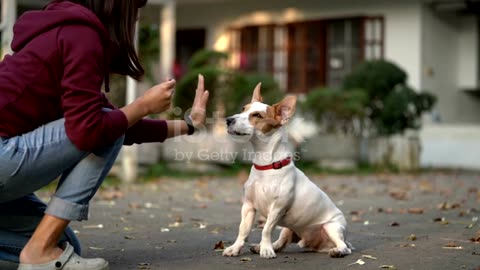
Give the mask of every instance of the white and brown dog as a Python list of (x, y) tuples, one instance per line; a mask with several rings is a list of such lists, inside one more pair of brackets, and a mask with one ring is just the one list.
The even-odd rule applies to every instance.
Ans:
[[(249, 136), (255, 152), (253, 164), (248, 180), (244, 185), (244, 195), (238, 236), (234, 244), (224, 250), (223, 256), (238, 256), (251, 230), (257, 210), (266, 219), (260, 244), (251, 247), (252, 252), (259, 253), (262, 258), (276, 258), (275, 252), (280, 251), (292, 242), (297, 243), (300, 247), (319, 252), (328, 252), (331, 257), (342, 257), (351, 253), (352, 245), (345, 240), (346, 230), (346, 220), (343, 214), (325, 193), (320, 189), (301, 171), (295, 167), (286, 137), (286, 124), (295, 111), (296, 101), (296, 96), (287, 96), (279, 103), (272, 106), (262, 103), (260, 84), (255, 88), (251, 103), (245, 106), (242, 113), (226, 118), (229, 133), (238, 136)], [(283, 227), (278, 240), (272, 244), (271, 236), (273, 230), (277, 225)]]

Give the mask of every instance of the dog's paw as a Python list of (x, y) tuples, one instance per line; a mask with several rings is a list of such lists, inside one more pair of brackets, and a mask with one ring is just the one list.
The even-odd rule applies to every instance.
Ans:
[(347, 255), (351, 254), (351, 249), (347, 248), (349, 247), (342, 248), (338, 248), (336, 247), (329, 250), (329, 255), (330, 257), (339, 258), (343, 257)]
[(241, 248), (241, 247), (234, 245), (232, 245), (224, 250), (222, 254), (224, 256), (232, 257), (233, 256), (238, 256), (240, 252)]
[(276, 256), (275, 252), (272, 246), (265, 247), (265, 245), (260, 245), (260, 257), (269, 259), (277, 257)]
[(259, 244), (255, 244), (250, 246), (250, 251), (255, 254), (259, 254), (260, 252), (260, 246)]

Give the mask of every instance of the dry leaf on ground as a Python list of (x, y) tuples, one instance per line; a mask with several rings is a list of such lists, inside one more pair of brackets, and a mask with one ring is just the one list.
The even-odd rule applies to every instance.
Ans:
[(424, 209), (422, 208), (409, 208), (408, 211), (408, 213), (413, 214), (422, 214), (424, 213)]
[(225, 249), (223, 241), (217, 241), (219, 242), (215, 243), (214, 248), (214, 250), (223, 250)]
[(353, 263), (347, 265), (350, 266), (357, 264), (360, 265), (364, 265), (365, 263), (366, 262), (361, 259), (359, 259)]
[(386, 269), (395, 269), (397, 268), (393, 265), (382, 265), (380, 266), (379, 267), (379, 268)]
[(471, 241), (476, 243), (480, 243), (480, 230), (478, 231), (477, 231), (475, 236), (469, 239), (471, 240)]
[(441, 248), (448, 249), (464, 249), (460, 246), (459, 246), (454, 242), (450, 242), (448, 243), (444, 246)]

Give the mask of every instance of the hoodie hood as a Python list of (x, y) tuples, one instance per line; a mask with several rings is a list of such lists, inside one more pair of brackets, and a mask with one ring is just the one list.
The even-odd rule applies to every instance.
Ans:
[(69, 24), (80, 24), (90, 26), (97, 31), (105, 44), (109, 44), (109, 35), (104, 26), (95, 14), (88, 9), (78, 4), (67, 1), (54, 1), (46, 6), (44, 10), (26, 12), (18, 19), (14, 27), (14, 37), (12, 43), (12, 51), (17, 52), (20, 50), (33, 39), (41, 34), (59, 26)]

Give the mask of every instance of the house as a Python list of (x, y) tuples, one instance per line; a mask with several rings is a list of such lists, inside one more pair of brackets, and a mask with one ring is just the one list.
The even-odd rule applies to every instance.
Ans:
[[(433, 113), (426, 117), (420, 135), (423, 147), (421, 162), (424, 167), (443, 167), (480, 169), (480, 110), (480, 79), (479, 27), (480, 1), (470, 0), (299, 0), (149, 0), (150, 7), (144, 10), (146, 16), (158, 19), (161, 35), (161, 50), (160, 63), (161, 77), (171, 76), (174, 60), (180, 64), (185, 63), (195, 50), (204, 47), (230, 52), (232, 67), (272, 73), (285, 90), (301, 94), (319, 85), (337, 87), (346, 74), (362, 61), (369, 59), (387, 59), (397, 64), (408, 73), (410, 86), (419, 91), (427, 90), (438, 96), (438, 102)], [(18, 0), (20, 4), (36, 6), (47, 1), (33, 0)]]
[(480, 104), (479, 25), (480, 1), (448, 0), (339, 0), (335, 1), (317, 0), (279, 0), (263, 1), (251, 0), (183, 1), (179, 0), (176, 9), (177, 33), (204, 33), (206, 47), (232, 52), (232, 65), (252, 70), (272, 72), (285, 90), (302, 93), (318, 85), (336, 87), (345, 75), (361, 60), (382, 58), (395, 62), (409, 74), (409, 83), (414, 89), (431, 91), (439, 98), (433, 114), (426, 117), (420, 135), (422, 142), (421, 164), (425, 167), (440, 167), (480, 169)]

